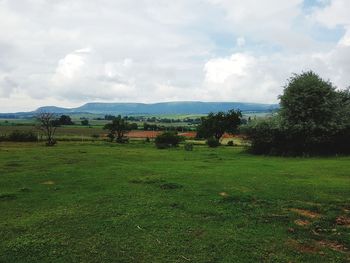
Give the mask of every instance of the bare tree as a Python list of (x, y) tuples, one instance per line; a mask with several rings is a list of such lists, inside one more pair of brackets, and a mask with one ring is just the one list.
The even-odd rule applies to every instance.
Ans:
[(38, 128), (42, 131), (43, 131), (46, 136), (47, 143), (45, 144), (48, 146), (52, 146), (56, 144), (56, 139), (55, 141), (54, 136), (57, 126), (55, 123), (56, 117), (54, 113), (42, 112), (35, 116), (39, 123)]

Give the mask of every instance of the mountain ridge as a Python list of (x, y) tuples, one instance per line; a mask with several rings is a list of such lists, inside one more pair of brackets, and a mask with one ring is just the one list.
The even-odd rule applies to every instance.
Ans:
[(239, 109), (243, 112), (258, 112), (274, 110), (278, 108), (277, 104), (246, 103), (240, 102), (212, 102), (190, 101), (177, 101), (173, 102), (145, 103), (113, 103), (91, 102), (75, 108), (63, 108), (52, 106), (40, 107), (34, 112), (47, 111), (58, 113), (78, 113), (111, 114), (187, 114), (206, 114), (212, 111), (226, 111), (232, 109)]
[(144, 103), (104, 102), (88, 102), (78, 107), (68, 108), (53, 106), (46, 106), (40, 107), (34, 111), (13, 113), (0, 113), (0, 117), (11, 114), (21, 116), (31, 116), (41, 112), (49, 112), (59, 114), (101, 114), (142, 115), (148, 115), (153, 114), (157, 115), (168, 114), (207, 114), (210, 112), (227, 111), (231, 109), (240, 110), (243, 112), (269, 112), (277, 110), (279, 108), (278, 104), (247, 103), (245, 102), (213, 102), (191, 101), (174, 101), (172, 102)]

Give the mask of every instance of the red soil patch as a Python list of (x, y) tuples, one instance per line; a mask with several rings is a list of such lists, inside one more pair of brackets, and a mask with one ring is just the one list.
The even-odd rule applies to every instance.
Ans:
[(158, 135), (162, 133), (161, 131), (142, 131), (134, 130), (127, 133), (126, 136), (130, 138), (154, 138)]
[[(130, 138), (154, 138), (158, 135), (164, 132), (162, 131), (146, 131), (134, 130), (127, 133), (126, 136)], [(196, 132), (185, 132), (181, 133), (178, 133), (178, 135), (183, 136), (187, 138), (195, 138), (196, 136)]]
[(341, 244), (334, 241), (328, 241), (320, 240), (322, 241), (318, 241), (317, 244), (322, 247), (331, 249), (338, 252), (347, 252), (348, 250), (348, 248)]
[(182, 132), (184, 133), (179, 133), (180, 136), (183, 136), (187, 138), (195, 138), (197, 134), (196, 132)]
[(312, 246), (308, 244), (303, 244), (299, 242), (296, 240), (292, 239), (288, 239), (286, 242), (286, 245), (291, 248), (299, 252), (304, 253), (309, 253), (313, 254), (319, 251), (319, 249), (314, 246)]
[(339, 225), (347, 227), (350, 227), (350, 218), (346, 216), (340, 216), (336, 218), (336, 224)]

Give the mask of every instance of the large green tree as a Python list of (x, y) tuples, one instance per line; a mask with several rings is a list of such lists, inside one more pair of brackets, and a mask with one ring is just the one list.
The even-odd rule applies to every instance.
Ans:
[(197, 136), (201, 138), (214, 138), (218, 140), (222, 137), (224, 133), (229, 133), (231, 134), (237, 131), (238, 126), (242, 123), (242, 113), (238, 110), (231, 110), (227, 112), (209, 113), (207, 117), (202, 117), (201, 122), (197, 128)]
[(320, 130), (325, 131), (334, 128), (338, 121), (337, 116), (339, 108), (339, 95), (335, 89), (331, 82), (321, 79), (318, 75), (311, 71), (297, 75), (296, 73), (290, 80), (284, 89), (284, 94), (280, 98), (280, 113), (284, 124), (286, 128), (296, 128), (301, 130), (307, 134), (311, 133), (315, 130)]
[(300, 74), (296, 74), (291, 77), (284, 89), (284, 93), (280, 97), (280, 110), (278, 114), (275, 118), (252, 124), (245, 130), (252, 142), (252, 150), (257, 153), (296, 154), (344, 153), (350, 151), (350, 96), (349, 89), (341, 91), (337, 90), (330, 81), (324, 80), (311, 70)]

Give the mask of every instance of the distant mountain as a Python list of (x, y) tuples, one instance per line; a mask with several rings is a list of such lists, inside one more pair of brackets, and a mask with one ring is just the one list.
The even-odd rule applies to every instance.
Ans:
[(88, 103), (76, 108), (66, 109), (68, 108), (60, 108), (51, 106), (47, 107), (42, 107), (36, 110), (36, 112), (43, 111), (58, 113), (83, 113), (106, 114), (134, 114), (132, 115), (139, 114), (206, 114), (210, 112), (225, 111), (232, 109), (239, 109), (243, 112), (264, 112), (273, 110), (278, 108), (278, 105), (274, 104), (243, 103), (240, 102), (165, 102), (161, 103), (155, 103), (151, 104), (139, 103)]
[(247, 103), (237, 102), (198, 102), (190, 101), (188, 102), (166, 102), (149, 104), (141, 103), (88, 103), (76, 108), (64, 108), (53, 106), (49, 106), (41, 107), (34, 111), (25, 113), (0, 114), (0, 118), (6, 115), (20, 114), (28, 117), (39, 112), (48, 112), (60, 114), (80, 114), (84, 113), (99, 114), (106, 114), (137, 115), (147, 115), (178, 114), (206, 114), (210, 112), (227, 111), (231, 109), (239, 109), (244, 113), (253, 112), (257, 113), (262, 112), (270, 112), (278, 109), (278, 104), (272, 104)]

